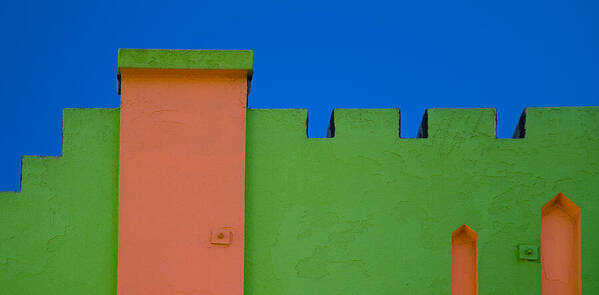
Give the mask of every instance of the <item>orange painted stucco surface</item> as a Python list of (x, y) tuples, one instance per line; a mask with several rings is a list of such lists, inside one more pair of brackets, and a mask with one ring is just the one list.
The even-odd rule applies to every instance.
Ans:
[(187, 294), (243, 294), (245, 126), (247, 102), (247, 73), (242, 71), (121, 69), (122, 83), (119, 208), (118, 295)]
[(478, 236), (471, 228), (466, 225), (463, 225), (452, 233), (452, 295), (478, 295)]
[(542, 208), (541, 258), (542, 262), (542, 272), (543, 276), (542, 283), (543, 295), (578, 295), (582, 293), (581, 270), (581, 256), (580, 251), (581, 247), (580, 224), (580, 208), (564, 195), (560, 193)]

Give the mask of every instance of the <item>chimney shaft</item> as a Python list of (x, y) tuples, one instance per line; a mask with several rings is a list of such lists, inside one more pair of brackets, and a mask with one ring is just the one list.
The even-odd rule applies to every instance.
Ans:
[(156, 50), (120, 49), (118, 73), (121, 98), (119, 217), (118, 295), (186, 294), (243, 294), (245, 141), (248, 82), (252, 73), (252, 51)]

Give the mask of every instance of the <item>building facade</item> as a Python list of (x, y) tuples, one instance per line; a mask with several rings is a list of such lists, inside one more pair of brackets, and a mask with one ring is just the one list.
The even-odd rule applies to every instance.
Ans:
[(252, 51), (152, 50), (123, 49), (119, 51), (118, 90), (123, 100), (119, 109), (65, 109), (63, 115), (63, 152), (61, 157), (23, 157), (21, 192), (0, 192), (0, 294), (194, 294), (382, 294), (593, 294), (599, 287), (599, 205), (599, 107), (527, 108), (512, 139), (497, 139), (495, 134), (496, 116), (494, 109), (427, 109), (418, 138), (400, 138), (399, 109), (334, 109), (327, 138), (307, 138), (307, 111), (302, 109), (247, 109), (252, 73)]

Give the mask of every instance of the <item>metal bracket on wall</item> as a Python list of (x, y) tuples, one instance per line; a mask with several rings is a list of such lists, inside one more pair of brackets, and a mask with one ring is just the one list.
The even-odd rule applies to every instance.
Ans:
[(210, 238), (210, 243), (214, 245), (227, 245), (227, 246), (232, 244), (233, 234), (231, 229), (226, 228), (222, 228), (220, 229), (216, 229), (211, 231)]
[(539, 246), (533, 245), (525, 245), (523, 244), (518, 246), (518, 255), (519, 259), (523, 260), (527, 260), (534, 261), (539, 260), (540, 256)]

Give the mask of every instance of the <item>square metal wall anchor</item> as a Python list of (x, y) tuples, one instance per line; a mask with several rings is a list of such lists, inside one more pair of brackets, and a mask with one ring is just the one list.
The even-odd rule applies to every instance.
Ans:
[(519, 259), (524, 260), (526, 260), (535, 261), (540, 259), (540, 251), (538, 246), (534, 245), (524, 245), (524, 244), (518, 246)]
[(232, 230), (230, 229), (224, 228), (220, 228), (222, 229), (216, 229), (211, 231), (210, 238), (210, 243), (216, 245), (231, 245), (233, 237)]

